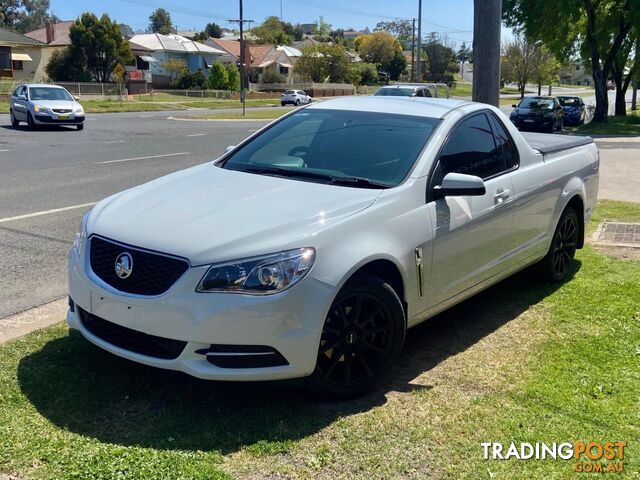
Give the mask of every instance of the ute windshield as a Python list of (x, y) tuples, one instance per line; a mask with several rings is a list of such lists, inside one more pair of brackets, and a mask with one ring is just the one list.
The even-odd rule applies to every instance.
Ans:
[(407, 176), (423, 148), (441, 120), (435, 118), (384, 113), (325, 109), (304, 109), (285, 118), (245, 145), (231, 153), (220, 166), (226, 169), (293, 178), (300, 180), (366, 188), (388, 188), (398, 185)]
[(414, 92), (414, 88), (401, 88), (393, 87), (391, 88), (382, 88), (378, 90), (375, 94), (375, 96), (398, 96), (409, 97), (413, 96)]

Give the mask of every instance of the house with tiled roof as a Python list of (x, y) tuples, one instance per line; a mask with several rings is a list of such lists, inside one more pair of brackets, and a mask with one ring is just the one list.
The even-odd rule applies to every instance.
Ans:
[(71, 44), (69, 33), (71, 27), (76, 21), (63, 21), (56, 23), (48, 23), (42, 28), (26, 33), (25, 36), (42, 43), (41, 58), (38, 68), (34, 74), (33, 80), (40, 81), (47, 78), (46, 70), (46, 66), (54, 52), (64, 49)]
[(43, 43), (29, 37), (0, 28), (0, 77), (17, 79), (18, 80), (32, 80), (36, 75), (42, 61), (42, 51)]
[[(294, 67), (301, 54), (300, 50), (290, 46), (256, 45), (245, 43), (245, 64), (249, 70), (249, 76), (257, 80), (263, 75), (268, 72), (275, 72), (283, 76), (287, 81), (291, 81), (294, 77)], [(222, 49), (229, 54), (233, 56), (238, 65), (240, 62), (240, 42), (233, 40), (226, 40), (214, 38), (209, 38), (206, 43), (209, 45)]]

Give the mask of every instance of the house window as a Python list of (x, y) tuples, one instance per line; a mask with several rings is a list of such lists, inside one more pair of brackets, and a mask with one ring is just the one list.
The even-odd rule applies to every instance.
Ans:
[(23, 65), (23, 61), (15, 60), (12, 61), (13, 69), (14, 70), (20, 70), (20, 71), (24, 70)]
[(149, 70), (149, 62), (143, 60), (138, 56), (136, 56), (136, 65), (138, 70)]
[(279, 69), (279, 73), (282, 75), (288, 75), (289, 71), (289, 69), (288, 67), (280, 66)]
[(11, 49), (8, 47), (0, 47), (0, 69), (5, 69), (10, 70), (12, 65), (11, 64)]
[(580, 64), (576, 65), (576, 71), (579, 71), (580, 69), (580, 65), (578, 65)]

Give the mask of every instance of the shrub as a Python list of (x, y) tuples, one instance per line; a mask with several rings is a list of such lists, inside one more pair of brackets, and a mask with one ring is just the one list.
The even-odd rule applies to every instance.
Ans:
[(234, 63), (229, 63), (225, 65), (228, 80), (226, 89), (233, 91), (240, 91), (240, 73), (238, 68)]
[(178, 79), (171, 83), (172, 88), (190, 90), (204, 90), (208, 89), (208, 82), (206, 77), (203, 72), (199, 70), (193, 73), (187, 70), (183, 70), (181, 74)]
[(208, 81), (209, 86), (211, 89), (222, 90), (226, 90), (228, 85), (228, 74), (227, 70), (223, 64), (219, 63), (214, 63), (209, 70), (210, 75)]
[(269, 70), (263, 74), (262, 77), (262, 83), (270, 84), (273, 83), (283, 83), (285, 80), (283, 76), (278, 73), (274, 71)]

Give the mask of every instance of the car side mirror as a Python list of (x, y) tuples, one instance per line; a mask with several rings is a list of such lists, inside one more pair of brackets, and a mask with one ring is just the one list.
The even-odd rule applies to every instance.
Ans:
[(517, 108), (517, 105), (516, 104), (512, 104), (512, 108)]
[(234, 145), (230, 146), (227, 146), (225, 149), (225, 154), (226, 154), (234, 150), (237, 147)]
[(80, 98), (76, 96), (73, 96), (74, 100), (79, 102), (80, 100)]
[(456, 173), (448, 173), (443, 179), (441, 185), (434, 187), (434, 193), (436, 198), (443, 198), (447, 196), (483, 196), (486, 192), (486, 188), (483, 180), (479, 177), (471, 175)]
[(24, 95), (18, 95), (17, 99), (18, 98), (20, 100), (27, 100), (27, 97)]

